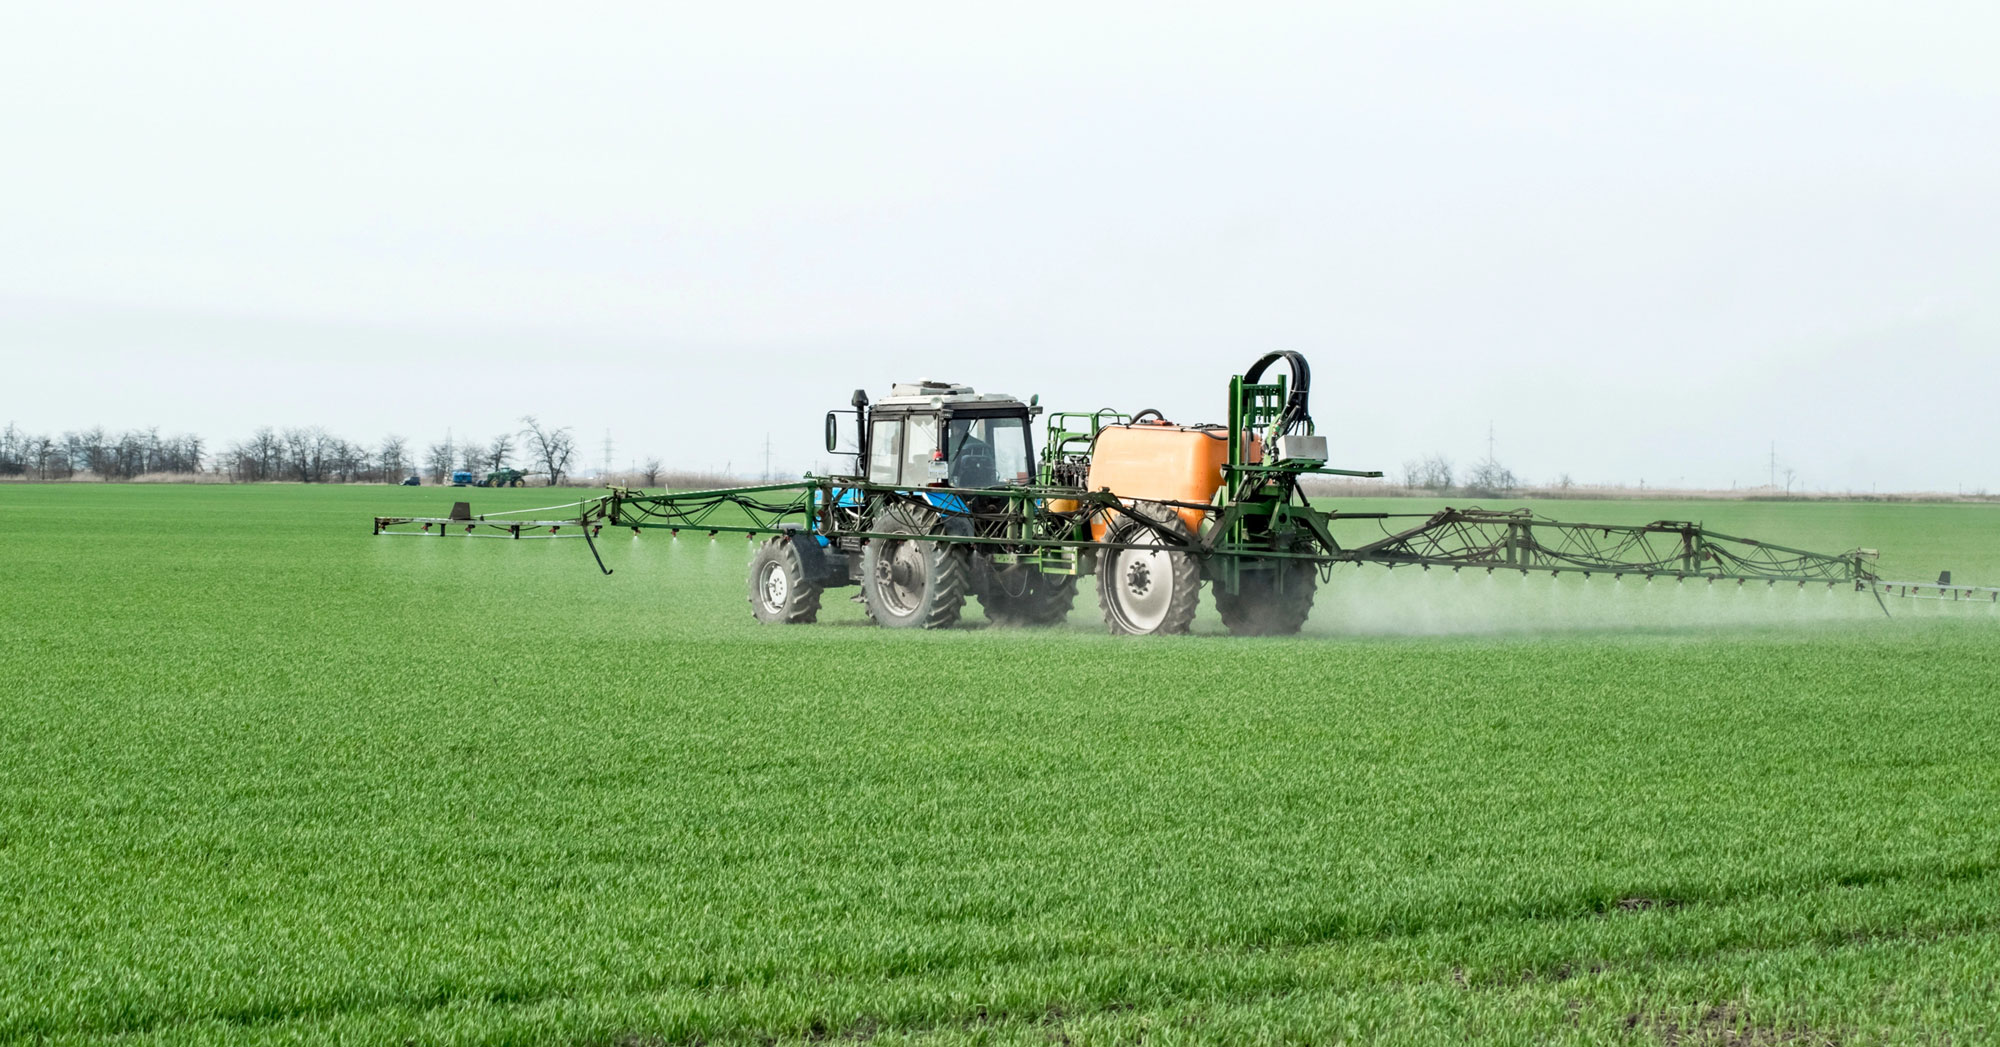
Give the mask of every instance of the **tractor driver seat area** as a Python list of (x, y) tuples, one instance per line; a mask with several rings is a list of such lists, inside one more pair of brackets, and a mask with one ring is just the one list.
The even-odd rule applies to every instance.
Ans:
[(1032, 475), (1032, 450), (1027, 432), (1028, 419), (1015, 410), (956, 416), (949, 421), (945, 450), (949, 459), (948, 484), (963, 489), (990, 489), (1027, 481)]
[(961, 488), (986, 488), (998, 486), (998, 480), (994, 454), (990, 445), (976, 437), (968, 436), (953, 450), (948, 481), (951, 486)]

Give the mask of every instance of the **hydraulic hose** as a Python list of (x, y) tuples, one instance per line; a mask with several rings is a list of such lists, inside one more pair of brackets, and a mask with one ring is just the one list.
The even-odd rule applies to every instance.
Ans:
[(1303, 354), (1289, 350), (1280, 350), (1265, 354), (1244, 374), (1245, 383), (1257, 383), (1270, 365), (1281, 360), (1287, 364), (1293, 379), (1286, 405), (1280, 418), (1279, 429), (1280, 433), (1288, 433), (1311, 421), (1308, 409), (1310, 380), (1310, 369)]

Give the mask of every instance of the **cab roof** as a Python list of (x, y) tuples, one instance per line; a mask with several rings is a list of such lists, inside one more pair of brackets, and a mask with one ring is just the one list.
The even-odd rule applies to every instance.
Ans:
[(931, 405), (934, 401), (944, 405), (987, 406), (1002, 407), (1022, 404), (1017, 398), (1006, 394), (979, 394), (970, 386), (949, 382), (921, 379), (913, 383), (894, 383), (889, 395), (875, 402), (875, 407), (914, 407)]

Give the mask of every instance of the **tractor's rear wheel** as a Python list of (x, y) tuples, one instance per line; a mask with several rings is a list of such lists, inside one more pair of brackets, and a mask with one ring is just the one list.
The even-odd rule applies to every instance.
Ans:
[(882, 534), (914, 536), (909, 538), (870, 538), (862, 553), (862, 598), (869, 617), (879, 625), (895, 628), (945, 629), (958, 623), (969, 586), (969, 569), (966, 555), (949, 543), (917, 537), (944, 533), (942, 522), (936, 513), (918, 506), (892, 505), (871, 520), (870, 530)]
[[(1187, 633), (1199, 602), (1201, 575), (1195, 555), (1175, 549), (1176, 545), (1192, 545), (1192, 535), (1173, 508), (1153, 502), (1138, 502), (1131, 515), (1120, 515), (1107, 530), (1105, 540), (1112, 543), (1158, 548), (1100, 550), (1097, 572), (1099, 603), (1111, 633), (1139, 635)], [(1178, 544), (1162, 535), (1179, 537)]]
[(1241, 573), (1238, 592), (1231, 594), (1220, 583), (1213, 589), (1217, 610), (1226, 628), (1234, 635), (1265, 636), (1298, 634), (1309, 615), (1314, 601), (1317, 577), (1317, 568), (1310, 561), (1275, 561), (1269, 570), (1246, 570)]
[(821, 605), (821, 587), (817, 580), (808, 578), (799, 554), (786, 537), (774, 537), (761, 544), (752, 559), (749, 575), (749, 598), (755, 618), (767, 624), (801, 624), (815, 622)]
[(989, 620), (1000, 626), (1049, 626), (1063, 622), (1071, 610), (1076, 596), (1075, 577), (1067, 575), (1045, 573), (1031, 566), (1019, 565), (995, 567), (987, 557), (975, 561), (976, 595)]

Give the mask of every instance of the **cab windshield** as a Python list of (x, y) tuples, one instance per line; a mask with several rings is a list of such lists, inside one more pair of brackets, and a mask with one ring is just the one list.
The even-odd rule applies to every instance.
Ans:
[(1026, 420), (1017, 415), (955, 416), (949, 423), (946, 452), (949, 463), (949, 485), (962, 488), (988, 488), (1013, 483), (1027, 483), (1031, 478), (1031, 457)]

